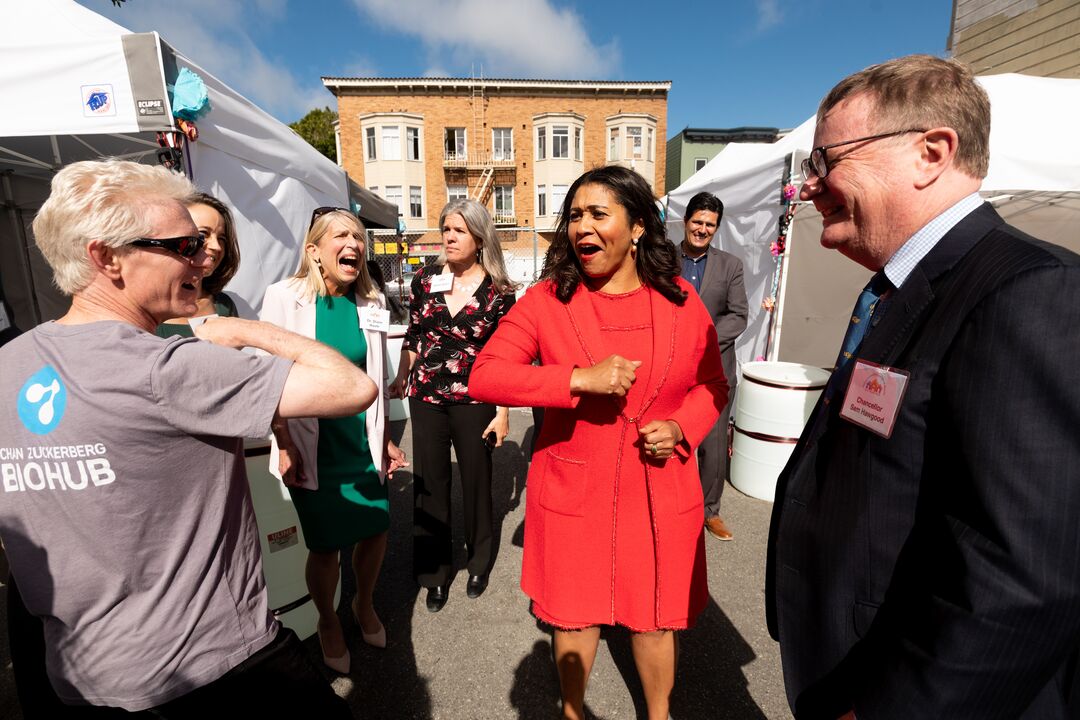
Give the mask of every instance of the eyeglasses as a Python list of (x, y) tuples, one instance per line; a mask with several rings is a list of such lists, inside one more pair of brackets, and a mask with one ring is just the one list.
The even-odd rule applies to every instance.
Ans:
[(319, 207), (314, 210), (309, 224), (309, 231), (318, 218), (326, 214), (337, 211), (342, 211), (351, 214), (353, 213), (347, 208), (332, 206), (322, 206), (324, 207)]
[(185, 258), (192, 258), (205, 246), (205, 238), (200, 235), (167, 238), (138, 238), (127, 243), (139, 247), (145, 247), (162, 248)]
[(910, 133), (924, 133), (926, 129), (906, 129), (897, 131), (867, 136), (813, 148), (808, 158), (804, 159), (801, 164), (801, 168), (804, 179), (808, 179), (812, 173), (821, 180), (828, 176), (830, 170), (827, 151), (834, 148), (857, 143), (887, 138)]

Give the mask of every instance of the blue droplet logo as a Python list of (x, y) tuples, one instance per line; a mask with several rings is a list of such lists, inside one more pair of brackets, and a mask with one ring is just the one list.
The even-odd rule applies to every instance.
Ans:
[(27, 429), (36, 434), (43, 435), (50, 433), (60, 422), (66, 409), (67, 399), (66, 387), (53, 367), (47, 365), (30, 377), (19, 392), (17, 407), (19, 418)]

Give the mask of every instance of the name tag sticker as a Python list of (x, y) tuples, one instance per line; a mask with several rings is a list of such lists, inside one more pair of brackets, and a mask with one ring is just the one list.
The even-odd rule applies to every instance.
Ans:
[(896, 420), (911, 373), (863, 360), (856, 359), (840, 413), (841, 417), (882, 437), (888, 439), (892, 434)]
[(431, 278), (430, 292), (446, 292), (451, 291), (453, 284), (453, 275), (449, 273), (444, 273)]
[(211, 318), (215, 318), (220, 317), (216, 314), (210, 314), (210, 315), (188, 318), (188, 322), (191, 328), (193, 329), (201, 325)]
[(374, 307), (363, 307), (360, 311), (360, 319), (363, 329), (375, 332), (388, 332), (389, 328), (390, 316), (389, 310), (382, 309)]

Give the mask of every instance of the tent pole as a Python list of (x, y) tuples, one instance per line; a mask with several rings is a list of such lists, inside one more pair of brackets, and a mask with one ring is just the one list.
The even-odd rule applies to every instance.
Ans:
[(0, 182), (3, 188), (4, 198), (12, 228), (21, 251), (22, 269), (29, 294), (31, 308), (35, 325), (40, 324), (41, 320), (41, 313), (32, 275), (27, 237), (21, 220), (21, 216), (15, 203), (11, 182), (12, 169), (0, 172)]

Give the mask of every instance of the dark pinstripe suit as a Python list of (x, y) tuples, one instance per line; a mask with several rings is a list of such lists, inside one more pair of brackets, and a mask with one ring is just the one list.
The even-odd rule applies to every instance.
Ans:
[(1080, 646), (1080, 257), (1008, 227), (988, 204), (968, 215), (929, 252), (875, 319), (857, 356), (910, 371), (911, 380), (891, 439), (880, 438), (837, 417), (838, 399), (829, 407), (819, 404), (778, 483), (769, 540), (766, 603), (770, 633), (780, 641), (788, 696), (798, 718), (834, 718), (854, 707), (858, 718), (1030, 718), (1039, 720), (1078, 717), (1077, 659)]

